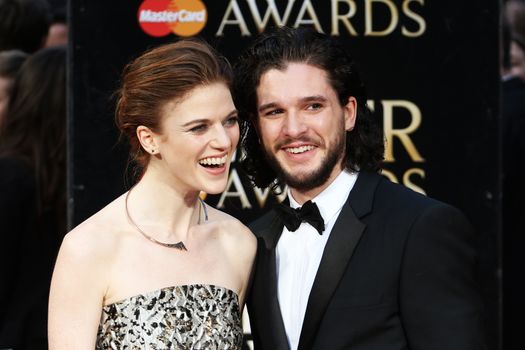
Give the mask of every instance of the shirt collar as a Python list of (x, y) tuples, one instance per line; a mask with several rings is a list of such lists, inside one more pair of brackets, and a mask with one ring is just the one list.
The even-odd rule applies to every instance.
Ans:
[[(351, 173), (345, 169), (338, 175), (330, 185), (315, 197), (311, 200), (317, 204), (317, 205), (325, 223), (331, 220), (340, 210), (346, 201), (357, 179), (357, 173), (355, 172)], [(295, 201), (291, 193), (290, 189), (288, 189), (288, 196), (291, 208), (297, 208), (301, 206), (298, 202)]]

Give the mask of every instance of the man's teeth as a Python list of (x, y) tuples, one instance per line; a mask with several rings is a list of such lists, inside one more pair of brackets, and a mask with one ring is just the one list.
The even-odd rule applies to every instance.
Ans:
[(287, 148), (287, 152), (293, 153), (294, 154), (301, 153), (314, 149), (314, 146), (310, 145), (306, 146), (296, 147)]
[(210, 166), (210, 165), (221, 166), (225, 164), (227, 159), (227, 156), (224, 156), (220, 158), (214, 157), (206, 158), (199, 161), (200, 164)]

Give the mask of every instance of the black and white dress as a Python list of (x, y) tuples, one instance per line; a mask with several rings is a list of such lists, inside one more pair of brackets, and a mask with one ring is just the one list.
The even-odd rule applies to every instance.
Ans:
[(237, 294), (229, 289), (213, 285), (201, 284), (188, 285), (169, 287), (132, 297), (103, 307), (101, 321), (98, 332), (96, 349), (142, 349), (206, 349), (213, 350), (233, 349), (240, 350), (242, 345), (242, 332), (240, 308)]

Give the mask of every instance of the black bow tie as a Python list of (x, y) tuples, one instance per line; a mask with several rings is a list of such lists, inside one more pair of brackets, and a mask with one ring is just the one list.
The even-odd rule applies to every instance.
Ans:
[(289, 231), (296, 231), (299, 227), (303, 221), (308, 223), (313, 226), (321, 235), (325, 228), (324, 221), (316, 204), (311, 201), (306, 201), (302, 207), (295, 209), (283, 204), (279, 204), (276, 208), (277, 213), (281, 218), (285, 225)]

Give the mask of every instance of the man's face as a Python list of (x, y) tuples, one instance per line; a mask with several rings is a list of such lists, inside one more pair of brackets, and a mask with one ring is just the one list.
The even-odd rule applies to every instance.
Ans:
[(330, 85), (325, 70), (303, 63), (289, 63), (284, 70), (271, 69), (262, 75), (257, 90), (258, 132), (270, 165), (292, 189), (301, 192), (313, 192), (314, 196), (328, 186), (342, 170), (346, 143), (346, 132), (354, 128), (356, 114), (356, 99), (350, 96), (346, 105), (342, 106), (335, 91)]

